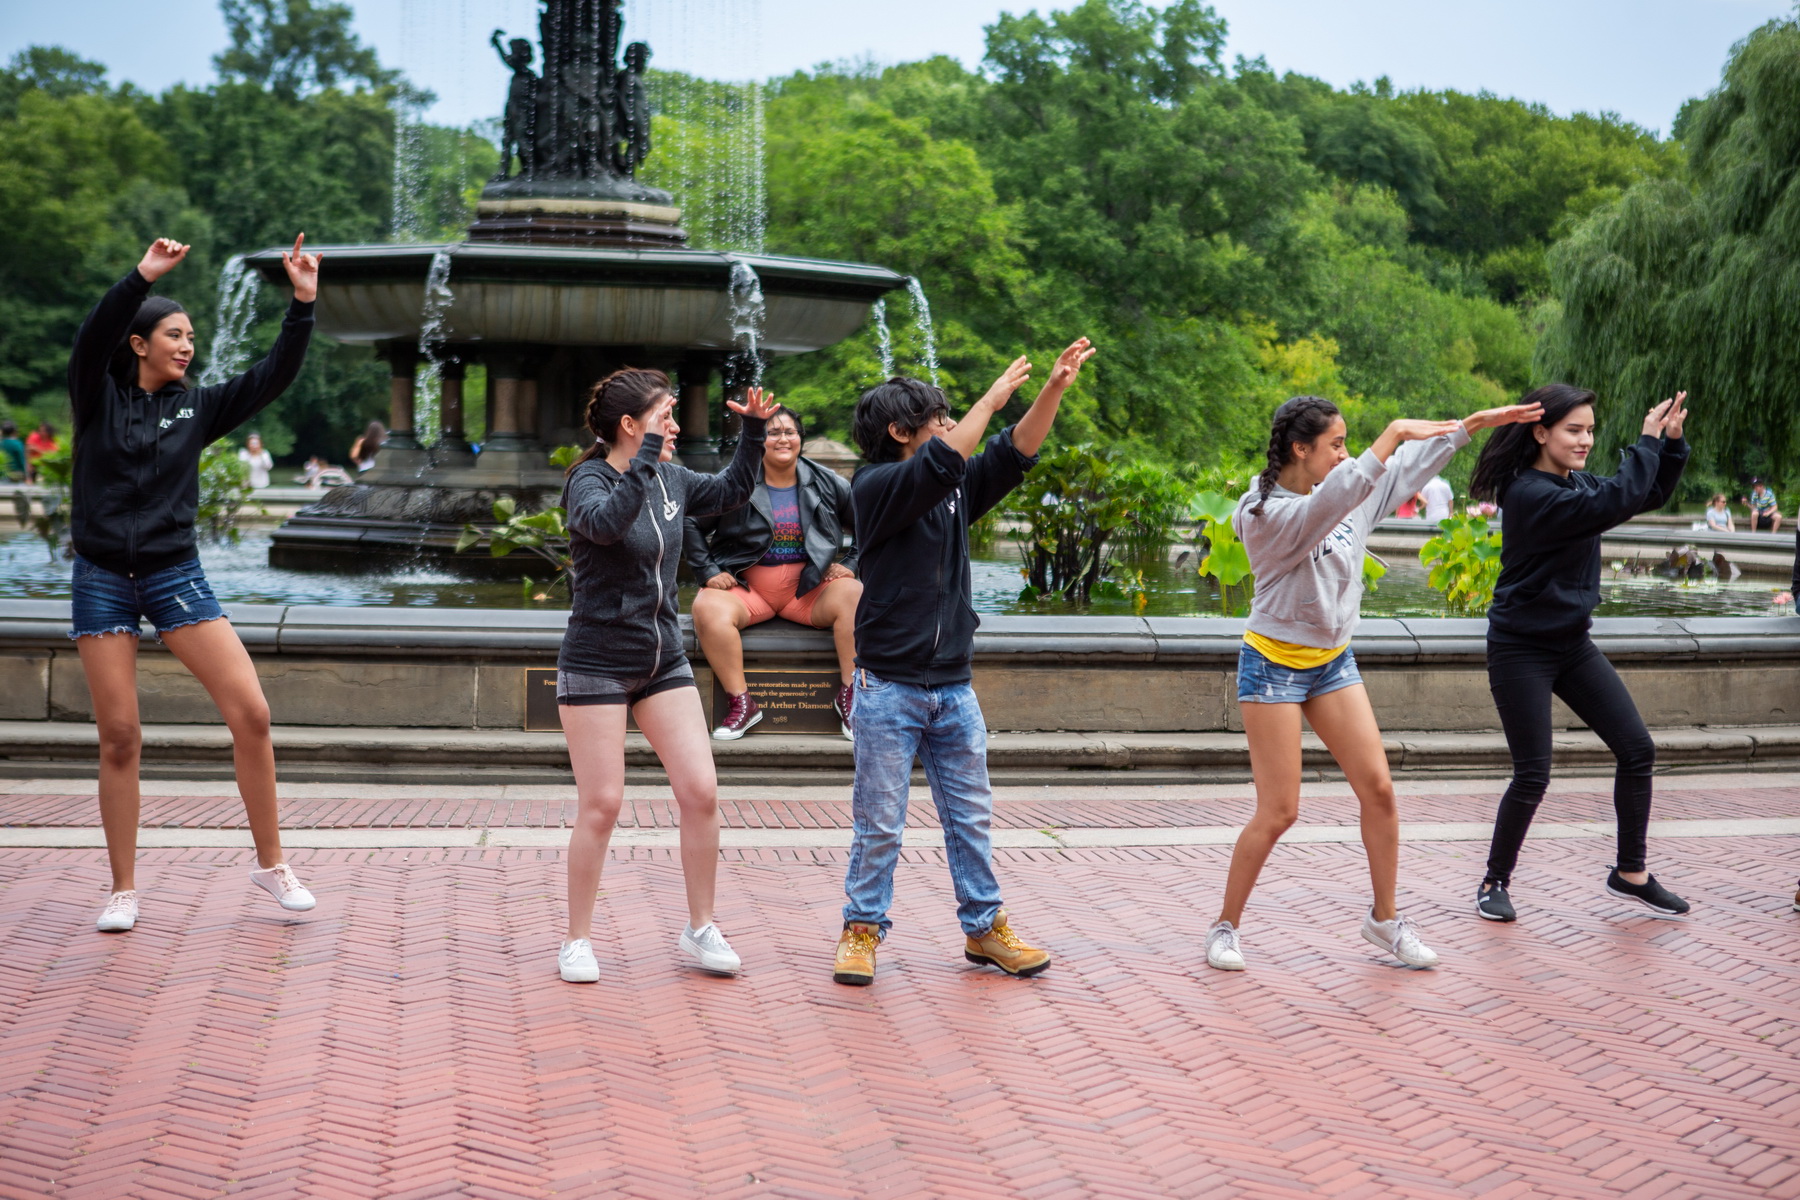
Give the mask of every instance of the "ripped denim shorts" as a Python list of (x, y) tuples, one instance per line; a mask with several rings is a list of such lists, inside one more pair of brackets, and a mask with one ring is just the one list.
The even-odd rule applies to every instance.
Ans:
[(118, 575), (77, 555), (73, 563), (71, 600), (72, 618), (71, 639), (118, 632), (139, 636), (139, 617), (150, 620), (158, 635), (176, 628), (225, 616), (206, 580), (198, 559), (137, 577)]
[(1313, 669), (1295, 669), (1273, 662), (1248, 644), (1242, 644), (1240, 650), (1237, 678), (1239, 703), (1300, 703), (1362, 682), (1352, 650), (1346, 647), (1341, 654)]

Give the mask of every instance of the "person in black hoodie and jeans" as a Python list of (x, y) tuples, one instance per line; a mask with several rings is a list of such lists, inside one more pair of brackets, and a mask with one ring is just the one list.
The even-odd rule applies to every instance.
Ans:
[(1638, 443), (1625, 449), (1619, 472), (1607, 479), (1582, 470), (1594, 441), (1594, 392), (1552, 383), (1523, 398), (1544, 408), (1539, 422), (1500, 428), (1483, 449), (1470, 482), (1471, 495), (1500, 503), (1502, 524), (1501, 570), (1488, 616), (1487, 662), (1490, 685), (1513, 760), (1514, 775), (1500, 802), (1486, 873), (1475, 900), (1478, 916), (1497, 922), (1517, 919), (1508, 888), (1527, 830), (1548, 786), (1552, 752), (1551, 696), (1558, 696), (1607, 745), (1617, 760), (1614, 795), (1617, 824), (1617, 861), (1604, 886), (1614, 895), (1635, 900), (1664, 916), (1686, 913), (1690, 905), (1661, 885), (1646, 869), (1646, 838), (1652, 795), (1654, 745), (1626, 686), (1589, 636), (1592, 612), (1598, 602), (1602, 536), (1608, 529), (1669, 501), (1687, 460), (1685, 392), (1648, 410)]
[(139, 262), (90, 312), (77, 334), (69, 365), (69, 391), (75, 423), (72, 480), (72, 630), (94, 705), (100, 747), (99, 798), (114, 891), (96, 925), (104, 932), (132, 929), (138, 910), (134, 871), (139, 801), (140, 732), (136, 677), (140, 617), (150, 620), (158, 637), (207, 690), (232, 733), (236, 774), (260, 864), (250, 878), (291, 912), (312, 909), (315, 900), (282, 859), (270, 714), (254, 665), (204, 579), (195, 544), (200, 459), (204, 449), (279, 398), (302, 368), (313, 325), (320, 256), (304, 254), (302, 235), (282, 259), (295, 294), (270, 355), (239, 376), (215, 386), (189, 388), (184, 380), (196, 346), (192, 324), (178, 303), (149, 295), (151, 284), (185, 259), (189, 246), (159, 238)]
[(678, 624), (676, 575), (687, 516), (706, 517), (745, 504), (755, 484), (773, 399), (755, 387), (727, 406), (744, 417), (738, 445), (729, 467), (718, 475), (698, 473), (670, 462), (679, 428), (673, 417), (675, 399), (667, 375), (655, 370), (624, 367), (593, 385), (584, 418), (595, 441), (568, 470), (563, 497), (572, 561), (572, 608), (558, 660), (557, 699), (578, 790), (578, 811), (568, 844), (568, 932), (559, 952), (559, 977), (568, 982), (596, 982), (600, 974), (589, 935), (603, 864), (623, 800), (627, 709), (664, 765), (680, 812), (680, 853), (690, 919), (676, 947), (690, 963), (710, 972), (733, 975), (742, 963), (713, 921), (719, 838), (716, 777), (705, 718)]
[(992, 437), (977, 455), (987, 424), (1029, 376), (1030, 363), (1018, 358), (959, 422), (952, 422), (942, 390), (914, 379), (894, 378), (865, 392), (855, 408), (854, 434), (867, 462), (851, 481), (865, 590), (857, 612), (855, 694), (850, 717), (855, 744), (852, 847), (833, 979), (863, 986), (873, 982), (876, 944), (886, 935), (915, 755), (921, 760), (939, 816), (968, 959), (1024, 977), (1046, 970), (1051, 955), (1024, 942), (1009, 926), (992, 867), (985, 722), (970, 683), (975, 627), (967, 529), (1023, 481), (1054, 421), (1063, 393), (1094, 352), (1084, 337), (1064, 351), (1032, 406), (1016, 425)]

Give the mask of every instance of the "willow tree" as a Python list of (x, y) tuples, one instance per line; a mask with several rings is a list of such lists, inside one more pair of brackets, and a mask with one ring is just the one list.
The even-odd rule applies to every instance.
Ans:
[(1615, 445), (1628, 440), (1644, 407), (1682, 387), (1690, 391), (1698, 422), (1700, 456), (1716, 468), (1732, 473), (1765, 458), (1778, 474), (1800, 467), (1800, 23), (1800, 17), (1769, 22), (1734, 47), (1718, 90), (1685, 110), (1678, 131), (1688, 155), (1684, 178), (1641, 183), (1579, 226), (1550, 256), (1552, 288), (1562, 307), (1538, 348), (1538, 374), (1593, 388), (1602, 396), (1602, 440)]

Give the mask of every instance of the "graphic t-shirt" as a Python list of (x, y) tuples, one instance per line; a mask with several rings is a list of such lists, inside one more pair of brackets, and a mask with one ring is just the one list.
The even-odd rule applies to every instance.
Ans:
[(804, 561), (803, 533), (798, 502), (798, 485), (782, 488), (768, 487), (773, 527), (771, 544), (758, 565), (768, 566), (800, 563)]

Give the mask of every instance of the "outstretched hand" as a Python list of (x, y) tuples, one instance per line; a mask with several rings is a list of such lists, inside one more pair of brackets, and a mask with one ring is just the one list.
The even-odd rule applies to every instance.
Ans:
[(1686, 403), (1687, 392), (1681, 391), (1672, 399), (1670, 410), (1665, 418), (1664, 435), (1671, 439), (1683, 438), (1685, 420), (1688, 414)]
[(1062, 391), (1075, 379), (1081, 368), (1097, 352), (1087, 337), (1082, 337), (1065, 349), (1057, 358), (1046, 386)]
[(986, 407), (991, 411), (996, 411), (1004, 405), (1021, 386), (1028, 381), (1032, 366), (1026, 356), (1020, 356), (1011, 363), (977, 403)]
[(1434, 421), (1430, 420), (1400, 419), (1391, 422), (1387, 429), (1388, 433), (1394, 435), (1397, 441), (1425, 440), (1455, 432), (1462, 423), (1455, 420)]
[(316, 301), (319, 270), (322, 254), (303, 254), (304, 232), (297, 236), (293, 250), (282, 252), (282, 263), (294, 290), (294, 299), (303, 302)]
[(1513, 405), (1478, 411), (1463, 419), (1462, 424), (1465, 430), (1472, 434), (1481, 429), (1519, 423), (1534, 423), (1540, 421), (1542, 414), (1542, 403)]
[(774, 416), (779, 406), (773, 394), (759, 387), (751, 387), (746, 390), (743, 403), (727, 400), (727, 408), (745, 417), (766, 421)]
[[(1641, 431), (1643, 436), (1658, 437), (1667, 434), (1672, 437), (1680, 435), (1679, 431), (1686, 415), (1683, 406), (1687, 394), (1683, 391), (1651, 408), (1647, 412)], [(1670, 433), (1668, 428), (1673, 423), (1677, 432)]]
[(182, 262), (191, 247), (168, 238), (158, 238), (150, 245), (137, 267), (138, 272), (148, 281), (153, 282)]

